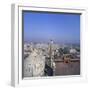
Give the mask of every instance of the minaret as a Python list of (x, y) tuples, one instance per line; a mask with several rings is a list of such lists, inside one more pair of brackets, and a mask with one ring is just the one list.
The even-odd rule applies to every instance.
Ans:
[(51, 65), (50, 65), (53, 70), (53, 75), (55, 75), (55, 70), (56, 66), (54, 61), (53, 52), (53, 45), (54, 43), (52, 39), (50, 42), (50, 59)]
[(52, 54), (53, 50), (53, 40), (50, 40), (50, 58), (51, 66), (52, 68), (53, 58)]

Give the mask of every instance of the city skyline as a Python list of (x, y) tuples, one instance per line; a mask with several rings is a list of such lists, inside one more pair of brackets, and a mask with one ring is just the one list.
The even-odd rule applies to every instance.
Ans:
[(55, 42), (62, 43), (80, 43), (80, 15), (78, 14), (61, 13), (49, 13), (43, 12), (43, 13), (41, 12), (23, 11), (23, 17), (24, 33), (24, 41), (29, 42), (47, 42), (51, 40), (51, 39), (55, 41)]

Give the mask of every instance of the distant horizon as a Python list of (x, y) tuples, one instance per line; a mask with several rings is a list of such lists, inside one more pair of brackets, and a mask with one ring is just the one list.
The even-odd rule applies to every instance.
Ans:
[(36, 42), (43, 43), (43, 42), (47, 43), (52, 39), (54, 42), (59, 43), (65, 43), (80, 44), (80, 15), (78, 14), (61, 13), (58, 14), (57, 12), (57, 14), (55, 13), (48, 13), (34, 12), (30, 11), (30, 12), (25, 11), (24, 13), (23, 11), (23, 19), (24, 23), (23, 21), (24, 29), (24, 42)]
[[(51, 42), (49, 41), (45, 42), (41, 42), (37, 41), (38, 42), (32, 41), (24, 41), (24, 43), (31, 43), (40, 44), (38, 43), (43, 44), (47, 44)], [(58, 42), (54, 42), (54, 44), (62, 44), (60, 45), (64, 44), (68, 45), (68, 44), (72, 45), (70, 44), (79, 45), (80, 45), (80, 41), (79, 43), (72, 43), (60, 42), (62, 43)]]

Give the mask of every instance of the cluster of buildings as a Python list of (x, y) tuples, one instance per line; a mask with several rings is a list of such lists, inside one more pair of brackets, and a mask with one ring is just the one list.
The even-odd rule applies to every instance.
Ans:
[(69, 63), (69, 62), (77, 60), (80, 61), (80, 47), (78, 47), (78, 46), (74, 48), (71, 46), (66, 46), (62, 45), (62, 46), (59, 44), (55, 44), (52, 40), (48, 43), (37, 43), (35, 44), (31, 42), (32, 43), (25, 43), (24, 46), (24, 69), (23, 76), (25, 77), (44, 76), (54, 76), (55, 74), (55, 70), (56, 66), (55, 62), (60, 61), (64, 62), (65, 63)]

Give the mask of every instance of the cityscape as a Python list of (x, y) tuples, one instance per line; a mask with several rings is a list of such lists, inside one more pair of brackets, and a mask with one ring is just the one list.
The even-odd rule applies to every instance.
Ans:
[(23, 77), (40, 77), (53, 76), (57, 76), (74, 75), (80, 75), (80, 15), (78, 14), (73, 14), (57, 13), (37, 12), (33, 12), (23, 11), (24, 36), (23, 59)]

